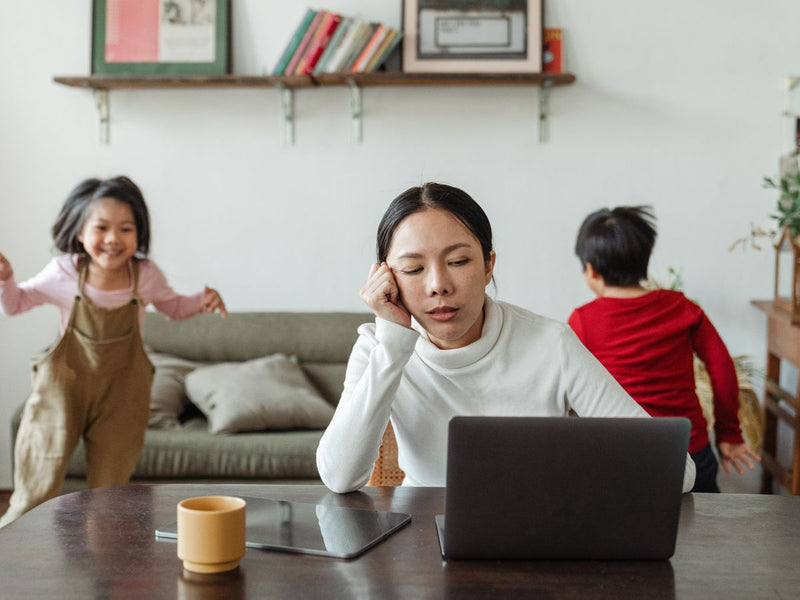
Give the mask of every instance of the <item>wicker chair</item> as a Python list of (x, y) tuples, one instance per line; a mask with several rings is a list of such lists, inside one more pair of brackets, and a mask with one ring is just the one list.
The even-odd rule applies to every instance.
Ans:
[[(763, 424), (763, 414), (757, 395), (753, 389), (751, 379), (754, 369), (746, 357), (739, 356), (734, 358), (738, 378), (739, 390), (739, 411), (738, 415), (743, 436), (748, 447), (754, 453), (760, 452), (762, 444)], [(702, 362), (695, 356), (694, 368), (695, 374), (696, 392), (708, 424), (709, 429), (713, 429), (714, 420), (713, 409), (713, 393), (708, 374)]]
[(397, 452), (397, 445), (392, 426), (390, 421), (388, 424), (383, 436), (378, 458), (375, 463), (373, 472), (368, 483), (371, 486), (400, 486), (406, 474), (398, 467)]

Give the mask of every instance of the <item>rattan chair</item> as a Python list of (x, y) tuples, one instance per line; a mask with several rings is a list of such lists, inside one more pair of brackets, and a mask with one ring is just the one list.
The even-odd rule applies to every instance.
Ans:
[(397, 445), (392, 426), (390, 421), (388, 424), (383, 436), (379, 454), (374, 466), (373, 472), (368, 483), (371, 486), (400, 486), (406, 474), (398, 467), (397, 452)]

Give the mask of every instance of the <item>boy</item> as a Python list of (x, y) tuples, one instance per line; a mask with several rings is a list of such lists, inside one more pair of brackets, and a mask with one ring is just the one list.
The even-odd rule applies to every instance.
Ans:
[(652, 416), (681, 416), (690, 419), (692, 426), (689, 450), (697, 468), (694, 492), (719, 492), (716, 482), (718, 463), (710, 445), (706, 422), (695, 390), (693, 354), (697, 354), (706, 366), (712, 383), (715, 425), (715, 439), (723, 467), (728, 474), (732, 467), (741, 474), (746, 466), (751, 469), (759, 457), (750, 452), (743, 440), (738, 421), (738, 381), (733, 362), (721, 338), (703, 311), (680, 292), (668, 290), (646, 290), (640, 283), (646, 279), (649, 260), (656, 239), (655, 218), (650, 208), (639, 206), (599, 210), (589, 215), (581, 225), (574, 250), (581, 261), (588, 286), (599, 298), (574, 310), (568, 322), (580, 339), (632, 397)]

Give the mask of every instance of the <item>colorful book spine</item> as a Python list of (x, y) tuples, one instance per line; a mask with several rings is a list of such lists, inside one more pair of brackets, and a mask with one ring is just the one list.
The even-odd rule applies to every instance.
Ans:
[(304, 55), (310, 41), (327, 11), (317, 11), (317, 12), (305, 33), (293, 56), (290, 60), (283, 74), (290, 75), (294, 74), (297, 64)]
[(340, 46), (345, 34), (350, 27), (353, 21), (352, 17), (344, 17), (335, 30), (321, 57), (314, 68), (313, 75), (319, 75), (325, 72), (326, 68), (335, 52)]
[(321, 22), (317, 30), (310, 43), (305, 55), (298, 64), (296, 71), (296, 75), (311, 75), (325, 48), (330, 41), (335, 30), (343, 19), (340, 14), (328, 13)]
[(354, 62), (350, 70), (352, 73), (364, 72), (369, 61), (377, 51), (384, 38), (385, 38), (389, 28), (385, 24), (381, 23), (376, 26), (372, 35), (364, 46), (361, 52)]
[(368, 23), (362, 20), (354, 20), (349, 29), (344, 35), (340, 47), (331, 58), (325, 72), (330, 73), (342, 72), (344, 64), (353, 51), (354, 46), (359, 40), (364, 28), (368, 27)]
[(379, 65), (379, 61), (384, 57), (386, 51), (398, 34), (398, 30), (393, 28), (389, 28), (383, 40), (376, 50), (363, 70), (365, 72), (374, 72)]
[(342, 65), (340, 69), (341, 72), (350, 72), (354, 63), (360, 55), (365, 45), (369, 40), (378, 24), (376, 23), (368, 23), (364, 30), (361, 33), (355, 44), (352, 52)]
[(316, 15), (316, 11), (312, 9), (308, 9), (301, 20), (273, 70), (273, 75), (283, 75), (292, 57), (296, 51), (305, 33)]
[(544, 48), (542, 60), (543, 65), (542, 71), (548, 73), (560, 73), (564, 71), (564, 66), (562, 49), (563, 31), (561, 28), (546, 28), (544, 31)]

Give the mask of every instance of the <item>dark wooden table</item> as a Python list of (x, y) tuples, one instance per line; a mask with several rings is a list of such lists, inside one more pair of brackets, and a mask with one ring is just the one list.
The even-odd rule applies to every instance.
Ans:
[[(684, 496), (676, 553), (668, 562), (526, 562), (520, 561), (442, 562), (433, 517), (444, 509), (443, 488), (367, 488), (362, 492), (338, 496), (321, 486), (215, 485), (154, 485), (84, 491), (61, 496), (43, 504), (0, 531), (0, 598), (41, 598), (178, 599), (301, 598), (507, 598), (528, 597), (570, 599), (605, 598), (726, 598), (800, 598), (800, 498), (791, 496), (694, 494)], [(350, 560), (248, 549), (238, 571), (223, 576), (185, 576), (173, 543), (155, 540), (154, 528), (174, 520), (177, 501), (208, 492), (340, 505), (411, 513), (414, 521), (361, 556)]]

